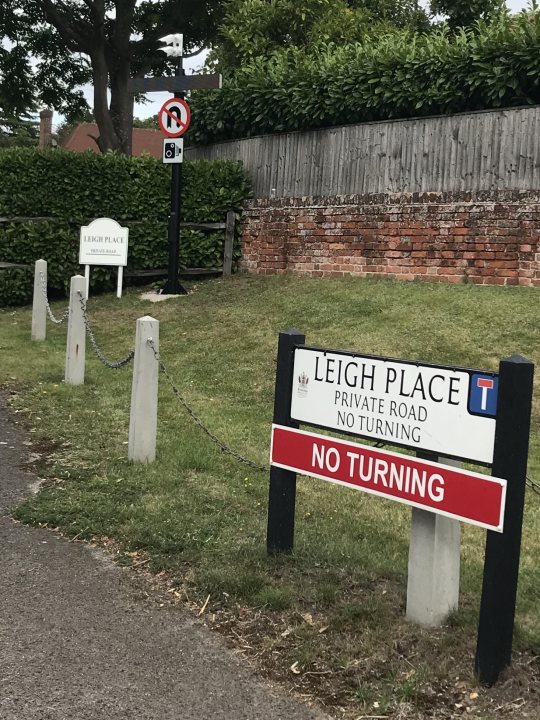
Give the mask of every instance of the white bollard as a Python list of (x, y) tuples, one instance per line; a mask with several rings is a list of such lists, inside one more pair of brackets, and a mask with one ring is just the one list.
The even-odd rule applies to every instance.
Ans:
[[(460, 560), (460, 521), (417, 508), (413, 508), (412, 512), (409, 554), (406, 618), (424, 627), (438, 627), (444, 623), (450, 612), (457, 609), (459, 600)], [(458, 462), (445, 458), (438, 458), (443, 464), (458, 466)]]
[(45, 290), (47, 286), (47, 262), (42, 259), (35, 261), (34, 287), (33, 294), (32, 318), (31, 339), (35, 341), (42, 341), (46, 339), (46, 303)]
[(137, 319), (130, 419), (128, 451), (128, 459), (133, 461), (146, 462), (154, 462), (156, 452), (158, 389), (159, 363), (152, 348), (147, 341), (151, 339), (156, 350), (159, 351), (159, 321), (149, 316)]
[(71, 278), (70, 291), (70, 297), (65, 364), (65, 382), (68, 384), (79, 385), (84, 383), (85, 365), (86, 332), (80, 294), (85, 298), (85, 278), (79, 274)]

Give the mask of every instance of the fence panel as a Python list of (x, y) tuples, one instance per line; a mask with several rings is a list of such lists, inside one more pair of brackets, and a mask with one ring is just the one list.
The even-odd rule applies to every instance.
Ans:
[(214, 159), (241, 160), (252, 178), (255, 197), (270, 197), (274, 189), (276, 197), (288, 197), (380, 193), (456, 191), (531, 190), (540, 188), (540, 164), (538, 160), (538, 138), (540, 130), (540, 106), (454, 115), (360, 124), (312, 131), (270, 135), (187, 149), (186, 159)]

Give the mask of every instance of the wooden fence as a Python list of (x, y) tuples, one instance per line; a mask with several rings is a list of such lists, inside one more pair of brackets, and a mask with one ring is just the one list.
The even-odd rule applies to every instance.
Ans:
[(216, 159), (241, 160), (252, 179), (255, 197), (288, 197), (345, 195), (350, 194), (449, 191), (531, 190), (540, 188), (540, 106), (453, 115), (360, 124), (306, 132), (285, 133), (223, 143), (205, 147), (186, 149), (186, 159)]
[[(211, 222), (205, 223), (179, 222), (180, 228), (209, 232), (220, 230), (224, 231), (224, 250), (222, 268), (185, 268), (180, 270), (179, 275), (186, 277), (190, 276), (217, 275), (223, 274), (225, 277), (232, 274), (233, 251), (236, 219), (234, 210), (228, 210), (225, 222)], [(0, 217), (0, 226), (14, 223), (59, 221), (80, 227), (80, 221), (50, 217), (27, 217), (17, 216), (15, 217)], [(140, 270), (126, 271), (123, 277), (130, 278), (160, 277), (168, 274), (168, 268), (150, 268)], [(0, 269), (28, 268), (32, 265), (0, 261)], [(127, 226), (140, 225), (143, 221), (133, 220), (122, 220)]]

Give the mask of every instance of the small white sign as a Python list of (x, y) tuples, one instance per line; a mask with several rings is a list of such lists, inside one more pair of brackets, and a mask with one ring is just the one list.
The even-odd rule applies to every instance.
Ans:
[(174, 163), (183, 163), (184, 138), (165, 138), (163, 141), (163, 155), (162, 157), (163, 163), (169, 164)]
[(98, 218), (87, 226), (81, 226), (80, 241), (79, 263), (86, 265), (104, 265), (123, 266), (127, 265), (128, 243), (129, 228), (121, 227), (117, 221), (107, 218)]
[(295, 353), (291, 408), (291, 418), (297, 421), (377, 440), (389, 444), (427, 451), (440, 455), (490, 464), (493, 460), (498, 382), (497, 374), (463, 369), (458, 369), (308, 348), (297, 348)]

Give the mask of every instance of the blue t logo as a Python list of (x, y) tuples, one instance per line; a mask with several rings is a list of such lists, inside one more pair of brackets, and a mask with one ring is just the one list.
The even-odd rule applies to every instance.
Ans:
[(497, 409), (498, 385), (498, 377), (479, 374), (472, 374), (470, 382), (468, 409), (470, 413), (484, 415), (490, 417), (495, 417)]

